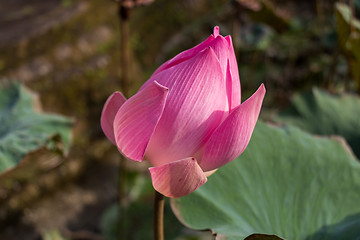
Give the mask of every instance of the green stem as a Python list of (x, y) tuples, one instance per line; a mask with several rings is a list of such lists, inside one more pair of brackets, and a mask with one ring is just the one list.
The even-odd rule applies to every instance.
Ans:
[(119, 157), (118, 183), (118, 205), (119, 209), (118, 213), (119, 217), (119, 225), (118, 240), (122, 240), (126, 238), (126, 222), (127, 218), (126, 214), (126, 207), (127, 203), (126, 196), (126, 160), (121, 154)]
[(164, 240), (164, 233), (163, 229), (164, 229), (163, 225), (164, 211), (164, 196), (160, 193), (155, 190), (154, 205), (153, 225), (154, 236), (154, 240)]

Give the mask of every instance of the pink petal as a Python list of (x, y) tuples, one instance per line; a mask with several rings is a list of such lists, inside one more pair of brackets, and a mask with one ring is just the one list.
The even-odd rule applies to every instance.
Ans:
[(161, 85), (167, 86), (170, 89), (163, 115), (150, 141), (146, 154), (146, 158), (154, 166), (159, 166), (173, 161), (191, 156), (203, 146), (214, 131), (226, 117), (228, 113), (228, 103), (226, 93), (225, 80), (222, 76), (220, 66), (216, 56), (212, 48), (207, 48), (196, 56), (170, 69), (163, 71), (156, 75), (157, 79)]
[(114, 92), (107, 100), (103, 108), (100, 121), (102, 129), (107, 138), (114, 144), (116, 145), (115, 141), (113, 124), (115, 116), (118, 111), (123, 104), (124, 102), (125, 104), (126, 99), (121, 92)]
[(248, 144), (257, 121), (264, 96), (266, 91), (263, 83), (256, 92), (246, 101), (233, 110), (233, 111), (216, 130), (212, 135), (204, 150), (203, 156), (199, 164), (204, 171), (209, 171), (220, 167), (233, 160), (243, 152)]
[(213, 32), (213, 34), (215, 38), (218, 36), (219, 36), (219, 26), (215, 26)]
[(231, 36), (226, 36), (225, 38), (229, 45), (229, 59), (227, 73), (227, 84), (228, 94), (230, 101), (230, 103), (229, 103), (231, 111), (235, 108), (240, 105), (241, 101), (241, 90), (239, 74), (238, 67), (235, 54), (234, 49), (232, 42)]
[(155, 81), (144, 89), (126, 101), (116, 114), (114, 121), (114, 128), (116, 143), (118, 148), (122, 153), (123, 155), (132, 160), (138, 161), (142, 161), (148, 143), (154, 131), (163, 112), (168, 93), (168, 89)]
[(162, 166), (149, 168), (152, 180), (153, 187), (157, 191), (165, 196), (174, 198), (175, 197), (181, 197), (187, 195), (191, 193), (201, 186), (207, 182), (207, 178), (203, 172), (195, 159), (190, 157), (163, 165)]
[(193, 57), (201, 51), (209, 46), (210, 43), (215, 39), (213, 35), (210, 35), (207, 39), (199, 44), (192, 48), (182, 52), (177, 55), (173, 58), (162, 64), (153, 74), (153, 76), (158, 73), (173, 66), (189, 59)]
[(208, 45), (214, 50), (214, 52), (218, 59), (221, 67), (224, 78), (225, 80), (226, 76), (228, 64), (229, 52), (228, 42), (225, 39), (225, 38), (220, 35)]

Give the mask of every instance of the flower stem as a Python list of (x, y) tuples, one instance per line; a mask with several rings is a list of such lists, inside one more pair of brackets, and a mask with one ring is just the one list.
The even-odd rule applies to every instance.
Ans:
[(164, 211), (164, 196), (160, 193), (155, 190), (154, 205), (153, 225), (154, 236), (154, 240), (164, 240), (164, 233), (163, 229), (164, 229), (163, 225)]

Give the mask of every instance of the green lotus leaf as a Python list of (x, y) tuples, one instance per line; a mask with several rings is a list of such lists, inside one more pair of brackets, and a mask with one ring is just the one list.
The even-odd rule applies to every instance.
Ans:
[(249, 145), (242, 155), (210, 176), (207, 183), (191, 194), (184, 197), (171, 200), (172, 208), (177, 217), (186, 225), (194, 229), (210, 229), (230, 240), (244, 239), (251, 234), (258, 233), (272, 235), (276, 235), (289, 240), (356, 240), (360, 234), (360, 165), (351, 152), (344, 147), (344, 141), (313, 136), (295, 127), (274, 127), (258, 122)]
[(311, 92), (307, 92), (302, 94), (298, 94), (293, 97), (290, 107), (279, 114), (276, 120), (279, 122), (295, 125), (308, 132), (320, 135), (338, 135), (344, 137), (351, 147), (356, 156), (360, 159), (360, 99), (357, 95), (344, 94), (339, 96), (331, 95), (321, 90), (314, 88)]
[(360, 55), (359, 57), (360, 49), (359, 43), (360, 41), (360, 21), (353, 16), (350, 7), (343, 3), (336, 3), (335, 6), (336, 26), (336, 30), (338, 38), (338, 42), (342, 53), (346, 56), (350, 66), (351, 73), (354, 79), (357, 84), (358, 90), (360, 93), (360, 75), (359, 71), (360, 65)]
[(40, 113), (39, 109), (39, 105), (36, 100), (36, 95), (19, 83), (5, 81), (0, 86), (0, 173), (16, 166), (24, 157), (28, 153), (36, 150), (46, 145), (50, 146), (58, 143), (58, 141), (53, 141), (56, 135), (60, 136), (62, 145), (62, 150), (68, 151), (70, 145), (71, 137), (72, 120), (70, 118), (58, 115)]

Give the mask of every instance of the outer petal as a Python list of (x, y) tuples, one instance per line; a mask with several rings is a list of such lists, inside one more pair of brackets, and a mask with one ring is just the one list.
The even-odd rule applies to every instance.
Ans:
[(159, 192), (165, 196), (170, 197), (181, 197), (191, 193), (201, 186), (208, 180), (195, 159), (190, 157), (157, 167), (153, 167), (149, 169), (151, 175), (153, 187)]
[(125, 102), (123, 106), (119, 110), (116, 115), (114, 121), (114, 129), (117, 148), (121, 151), (123, 155), (132, 160), (138, 161), (142, 161), (148, 143), (162, 115), (164, 109), (166, 98), (168, 93), (168, 89), (156, 82), (154, 82)]
[(186, 60), (193, 57), (201, 51), (207, 47), (208, 47), (211, 42), (215, 39), (213, 35), (210, 35), (207, 39), (194, 47), (190, 49), (184, 51), (180, 53), (173, 58), (167, 61), (160, 66), (153, 74), (154, 75), (159, 72), (169, 68)]
[(229, 102), (230, 110), (231, 111), (235, 108), (240, 105), (241, 101), (241, 90), (239, 74), (238, 67), (235, 54), (234, 49), (232, 42), (231, 36), (226, 36), (225, 38), (229, 45), (229, 57), (227, 73), (227, 89), (229, 98)]
[(114, 92), (107, 100), (103, 108), (100, 121), (102, 129), (107, 138), (114, 144), (116, 145), (114, 134), (113, 122), (116, 114), (120, 108), (126, 100), (126, 99), (121, 92)]
[(263, 83), (259, 88), (250, 98), (235, 109), (214, 132), (205, 147), (201, 162), (199, 163), (203, 171), (209, 171), (221, 167), (234, 159), (244, 151), (250, 140), (254, 128), (256, 124), (266, 90)]
[(163, 115), (150, 141), (146, 154), (146, 158), (154, 166), (160, 166), (176, 160), (185, 158), (191, 156), (203, 146), (214, 131), (226, 117), (228, 113), (228, 105), (225, 86), (225, 80), (222, 76), (220, 66), (217, 58), (212, 48), (207, 48), (195, 57), (173, 67), (173, 68), (165, 70), (156, 75), (159, 83), (166, 86), (170, 89)]

